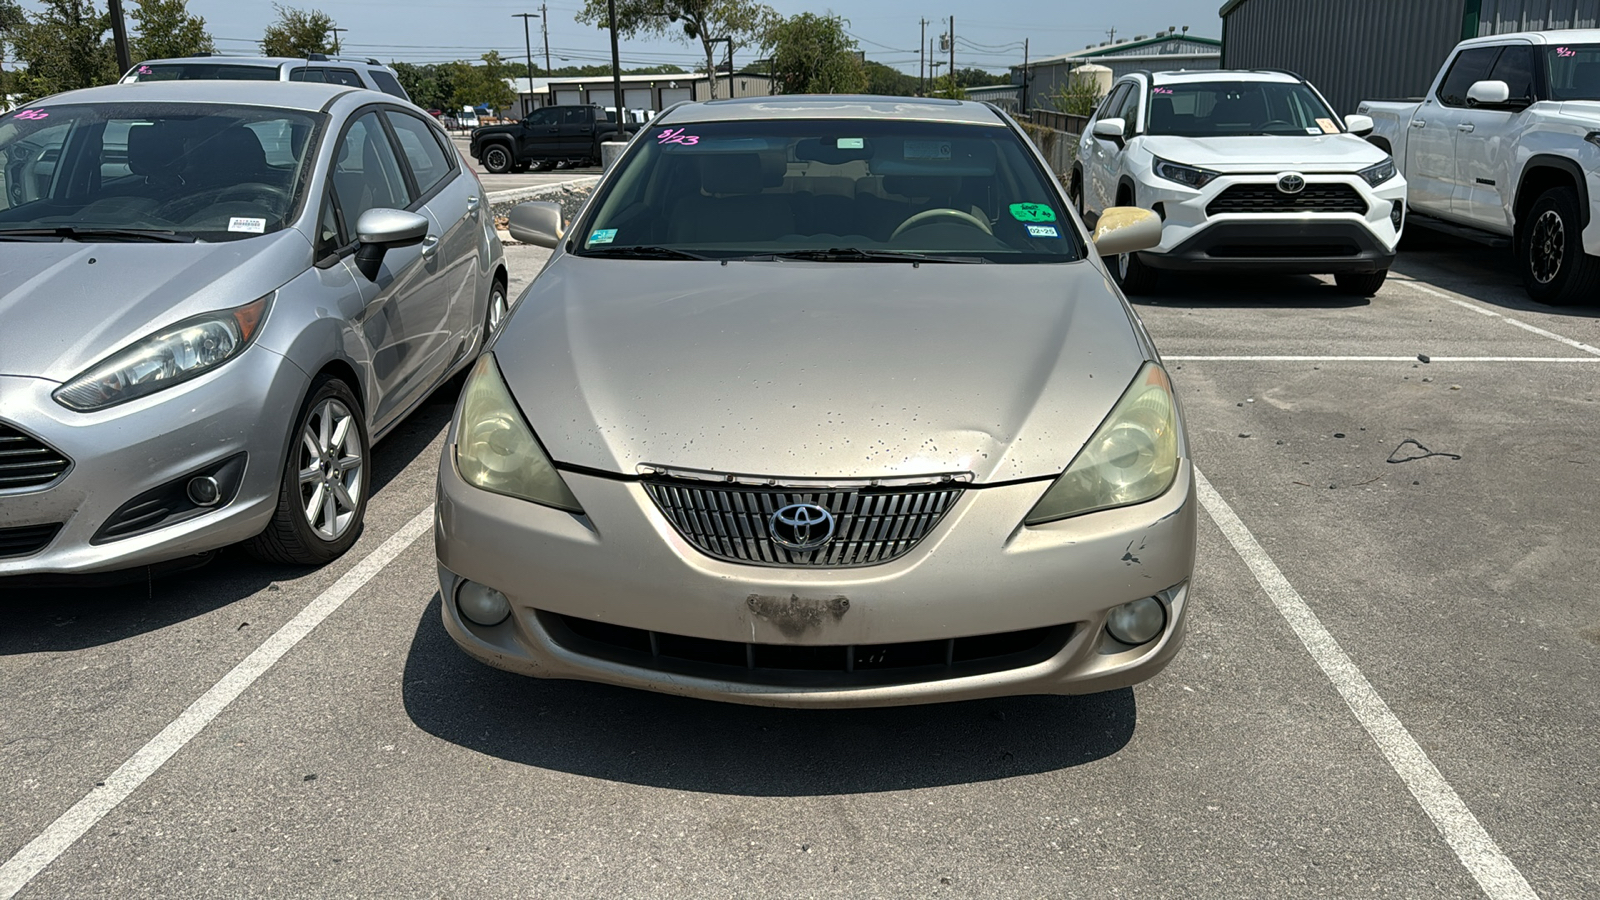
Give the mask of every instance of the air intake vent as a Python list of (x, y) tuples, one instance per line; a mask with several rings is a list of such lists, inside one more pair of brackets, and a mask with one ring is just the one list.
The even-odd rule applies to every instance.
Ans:
[(0, 529), (0, 559), (28, 556), (43, 550), (61, 529), (61, 524), (48, 524)]
[(41, 487), (52, 483), (62, 476), (72, 464), (67, 457), (40, 441), (8, 425), (0, 424), (0, 491)]

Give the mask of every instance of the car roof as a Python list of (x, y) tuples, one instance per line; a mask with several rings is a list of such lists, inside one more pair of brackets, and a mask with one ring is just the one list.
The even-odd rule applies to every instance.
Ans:
[(1600, 29), (1571, 29), (1536, 32), (1518, 32), (1479, 37), (1462, 42), (1462, 46), (1474, 46), (1484, 44), (1496, 44), (1518, 40), (1540, 45), (1573, 43), (1577, 44), (1600, 43)]
[(994, 108), (985, 103), (928, 98), (851, 95), (785, 95), (781, 96), (754, 97), (681, 104), (673, 107), (652, 121), (651, 125), (752, 120), (795, 119), (877, 119), (892, 118), (965, 124), (1000, 125), (1004, 121)]
[(234, 105), (267, 106), (319, 112), (338, 96), (361, 89), (339, 85), (307, 82), (195, 80), (191, 81), (163, 81), (113, 84), (56, 94), (29, 105), (100, 104), (137, 102), (154, 103), (208, 103)]
[(1286, 72), (1266, 70), (1192, 70), (1190, 71), (1164, 71), (1154, 73), (1152, 77), (1155, 84), (1173, 84), (1222, 81), (1253, 82), (1296, 83), (1302, 81), (1299, 77)]
[(135, 65), (206, 64), (214, 64), (277, 67), (287, 64), (323, 65), (334, 64), (381, 68), (388, 68), (381, 64), (368, 59), (328, 56), (322, 59), (309, 59), (305, 57), (227, 56), (199, 56), (146, 59), (138, 61)]

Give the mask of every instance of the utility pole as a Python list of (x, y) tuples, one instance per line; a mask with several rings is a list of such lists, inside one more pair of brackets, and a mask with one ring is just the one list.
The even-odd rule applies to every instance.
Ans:
[(956, 80), (955, 53), (956, 35), (953, 15), (950, 16), (949, 39), (949, 68), (951, 80), (951, 89), (952, 99), (956, 96), (957, 85)]
[(551, 66), (549, 44), (547, 4), (541, 4), (541, 10), (542, 28), (547, 77), (553, 77), (553, 70)]
[(125, 21), (122, 8), (121, 0), (109, 0), (109, 11), (119, 72), (125, 73), (132, 65), (130, 54)]
[(518, 13), (511, 16), (522, 18), (524, 22), (526, 63), (527, 67), (528, 101), (523, 104), (522, 114), (525, 118), (530, 112), (533, 94), (532, 76), (533, 66), (531, 58), (531, 42), (528, 19), (534, 16), (528, 13)]
[(1116, 28), (1112, 26), (1108, 31), (1109, 42), (1113, 44), (1115, 43)]
[(620, 62), (618, 42), (618, 30), (616, 20), (615, 0), (608, 0), (608, 18), (612, 63), (612, 70), (614, 93), (614, 103), (616, 111), (616, 124), (620, 127), (623, 122), (624, 111), (622, 82), (620, 76)]
[(339, 33), (347, 31), (350, 29), (334, 26), (330, 26), (329, 31), (333, 33), (333, 55), (338, 56), (340, 52), (340, 46)]
[(929, 21), (924, 18), (920, 20), (921, 36), (919, 43), (919, 95), (926, 96), (927, 90), (925, 73), (927, 68), (926, 49), (928, 45), (926, 34), (926, 27)]
[(1022, 75), (1021, 102), (1019, 111), (1024, 115), (1028, 115), (1028, 91), (1030, 79), (1029, 64), (1029, 38), (1024, 39), (1024, 61)]

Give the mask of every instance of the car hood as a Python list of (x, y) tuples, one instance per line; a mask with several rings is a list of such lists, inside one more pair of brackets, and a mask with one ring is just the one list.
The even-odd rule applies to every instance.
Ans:
[(1314, 172), (1353, 172), (1382, 161), (1388, 154), (1362, 138), (1349, 134), (1318, 136), (1249, 136), (1196, 138), (1169, 136), (1149, 136), (1142, 147), (1151, 154), (1170, 161), (1230, 173), (1275, 173), (1285, 171)]
[(978, 481), (994, 482), (1053, 475), (1063, 470), (1101, 422), (1146, 359), (1145, 343), (1100, 271), (1088, 263), (1041, 265), (926, 265), (789, 262), (612, 261), (561, 255), (532, 284), (493, 349), (510, 388), (553, 459), (563, 464), (633, 475), (642, 464), (732, 474), (803, 478), (871, 478), (971, 472)]
[(1559, 111), (1562, 116), (1580, 119), (1600, 125), (1600, 101), (1586, 101), (1563, 101), (1559, 107)]
[(109, 354), (161, 328), (192, 315), (247, 304), (282, 285), (310, 265), (311, 246), (297, 230), (292, 229), (239, 241), (188, 244), (0, 241), (0, 374), (66, 381)]

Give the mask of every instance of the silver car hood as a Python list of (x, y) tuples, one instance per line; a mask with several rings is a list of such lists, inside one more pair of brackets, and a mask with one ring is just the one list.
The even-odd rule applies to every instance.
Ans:
[(534, 281), (494, 348), (500, 368), (534, 430), (557, 462), (631, 475), (643, 464), (734, 474), (792, 477), (870, 478), (970, 472), (982, 483), (1059, 474), (1092, 434), (1136, 373), (1146, 354), (1130, 317), (1096, 268), (1086, 263), (1046, 265), (877, 264), (604, 260), (561, 255)]
[(157, 330), (194, 314), (246, 304), (281, 286), (310, 265), (311, 247), (298, 230), (288, 229), (274, 234), (239, 241), (184, 244), (148, 243), (0, 242), (0, 374), (67, 381), (110, 353)]

